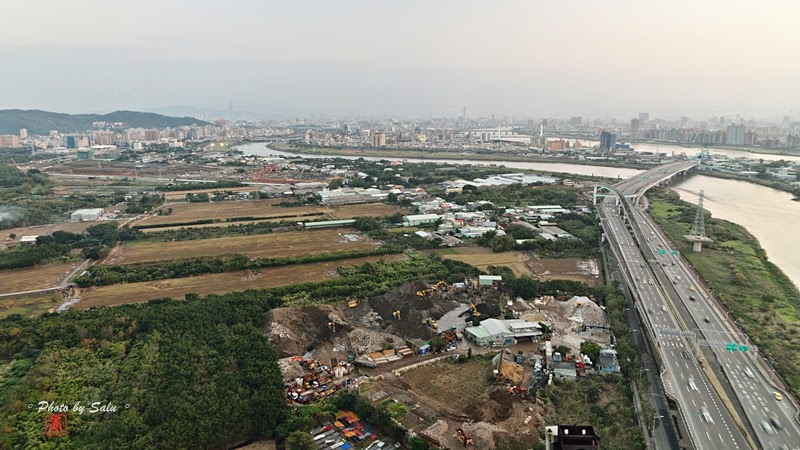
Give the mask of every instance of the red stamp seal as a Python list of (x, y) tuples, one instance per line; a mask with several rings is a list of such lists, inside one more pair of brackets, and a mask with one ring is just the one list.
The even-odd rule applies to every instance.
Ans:
[(48, 437), (62, 437), (67, 435), (68, 431), (67, 417), (66, 414), (53, 414), (44, 417), (44, 434)]

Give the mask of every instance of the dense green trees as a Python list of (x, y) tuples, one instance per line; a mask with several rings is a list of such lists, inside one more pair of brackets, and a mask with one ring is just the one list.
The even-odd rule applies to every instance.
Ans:
[(585, 355), (589, 357), (593, 364), (597, 364), (599, 359), (599, 355), (601, 348), (599, 344), (593, 341), (583, 341), (580, 345), (580, 352)]
[(129, 201), (125, 212), (131, 214), (139, 214), (153, 210), (164, 203), (165, 199), (163, 195), (155, 194), (143, 194)]
[(188, 298), (185, 302), (157, 301), (144, 305), (77, 311), (31, 319), (16, 316), (0, 321), (0, 357), (7, 359), (4, 379), (0, 386), (0, 448), (42, 448), (46, 440), (41, 430), (42, 414), (19, 405), (46, 400), (71, 406), (79, 401), (84, 404), (95, 401), (117, 404), (119, 411), (104, 414), (68, 413), (71, 434), (59, 441), (59, 448), (74, 449), (124, 448), (149, 449), (176, 448), (225, 448), (236, 442), (259, 436), (270, 436), (287, 414), (282, 382), (275, 355), (262, 332), (267, 323), (268, 311), (282, 302), (279, 297), (263, 295), (258, 297)]
[(99, 259), (107, 253), (108, 247), (120, 241), (134, 240), (142, 235), (140, 231), (132, 229), (126, 226), (119, 228), (116, 223), (105, 223), (88, 227), (86, 233), (79, 234), (60, 231), (56, 231), (49, 236), (39, 236), (35, 246), (19, 246), (6, 250), (0, 251), (0, 270), (24, 268), (68, 259), (68, 255), (72, 249), (81, 249), (85, 258)]

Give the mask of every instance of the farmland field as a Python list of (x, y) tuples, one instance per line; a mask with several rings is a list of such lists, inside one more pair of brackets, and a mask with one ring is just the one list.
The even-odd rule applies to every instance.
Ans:
[(358, 233), (352, 229), (332, 228), (331, 229), (309, 230), (252, 235), (171, 242), (145, 243), (126, 244), (114, 250), (103, 263), (121, 265), (196, 257), (213, 256), (238, 253), (260, 258), (270, 258), (287, 257), (358, 250), (376, 247), (379, 243), (362, 236), (355, 242), (351, 242), (342, 235)]
[(31, 268), (12, 270), (4, 270), (0, 271), (0, 294), (41, 289), (52, 287), (60, 283), (64, 277), (70, 273), (79, 263), (68, 263), (64, 264), (56, 264), (44, 265)]
[(368, 262), (400, 260), (406, 256), (398, 255), (378, 256), (264, 269), (260, 270), (225, 273), (148, 282), (121, 284), (79, 290), (79, 296), (83, 299), (74, 306), (80, 309), (86, 309), (91, 307), (143, 302), (166, 297), (181, 299), (188, 293), (203, 295), (245, 290), (267, 288), (300, 283), (322, 281), (339, 276), (336, 271), (338, 266), (361, 264)]
[(137, 225), (166, 225), (180, 223), (186, 223), (204, 220), (217, 219), (222, 220), (243, 217), (251, 217), (264, 218), (280, 216), (297, 216), (313, 214), (313, 207), (271, 207), (277, 201), (271, 200), (263, 201), (233, 201), (194, 203), (183, 202), (167, 204), (161, 207), (162, 211), (172, 207), (172, 214), (150, 217), (137, 223)]
[(483, 247), (472, 246), (456, 249), (456, 253), (450, 253), (442, 255), (443, 258), (461, 261), (474, 266), (485, 271), (488, 266), (505, 266), (509, 268), (518, 276), (526, 275), (531, 277), (533, 273), (525, 263), (531, 258), (524, 252), (520, 251), (512, 251), (499, 253), (495, 253), (490, 250)]
[(357, 217), (390, 215), (405, 212), (399, 206), (380, 203), (349, 205), (334, 207), (319, 205), (311, 205), (299, 207), (272, 207), (271, 205), (278, 203), (278, 199), (257, 201), (233, 201), (198, 203), (189, 203), (183, 202), (166, 204), (160, 209), (172, 208), (172, 215), (152, 216), (136, 223), (136, 225), (162, 225), (166, 227), (176, 224), (185, 224), (199, 221), (212, 220), (218, 220), (222, 221), (240, 218), (247, 220), (277, 218), (285, 217), (285, 220), (301, 221), (308, 220), (349, 219)]
[(485, 271), (488, 266), (505, 266), (509, 268), (518, 276), (525, 275), (535, 277), (543, 280), (554, 279), (565, 279), (583, 282), (592, 285), (600, 284), (600, 276), (597, 261), (575, 258), (549, 259), (539, 259), (521, 251), (514, 251), (495, 253), (483, 247), (470, 246), (456, 249), (442, 254), (443, 258), (465, 262)]

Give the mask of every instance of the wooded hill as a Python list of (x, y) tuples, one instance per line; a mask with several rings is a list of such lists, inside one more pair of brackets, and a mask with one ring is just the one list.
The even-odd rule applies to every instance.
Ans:
[(117, 111), (107, 114), (71, 114), (59, 113), (37, 110), (26, 110), (13, 109), (9, 110), (0, 110), (0, 134), (18, 134), (23, 127), (28, 130), (29, 134), (48, 135), (51, 130), (68, 133), (91, 130), (94, 122), (104, 121), (110, 124), (119, 122), (124, 123), (126, 128), (159, 128), (187, 126), (192, 124), (201, 125), (206, 125), (210, 123), (190, 117), (172, 117), (159, 114), (130, 111)]

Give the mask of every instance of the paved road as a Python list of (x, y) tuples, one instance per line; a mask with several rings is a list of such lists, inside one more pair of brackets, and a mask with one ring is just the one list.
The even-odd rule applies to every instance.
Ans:
[[(650, 234), (646, 241), (651, 255), (649, 264), (663, 285), (667, 286), (686, 321), (695, 331), (696, 337), (709, 342), (695, 347), (695, 351), (709, 361), (719, 362), (712, 365), (721, 381), (727, 379), (734, 395), (762, 447), (766, 449), (800, 448), (800, 428), (795, 418), (797, 411), (787, 398), (787, 394), (775, 388), (769, 380), (770, 376), (763, 371), (755, 360), (757, 355), (751, 350), (747, 352), (726, 350), (725, 343), (733, 343), (752, 347), (752, 343), (730, 320), (726, 311), (721, 310), (684, 260), (667, 252), (664, 256), (658, 253), (658, 249), (669, 249), (669, 241), (657, 229), (654, 223), (641, 211), (634, 207), (633, 212), (644, 234)], [(772, 392), (778, 392), (785, 397), (783, 401), (775, 400)]]
[[(685, 338), (669, 336), (661, 339), (658, 347), (665, 371), (660, 375), (666, 391), (677, 400), (684, 415), (686, 424), (696, 446), (702, 449), (730, 448), (743, 450), (749, 447), (743, 435), (738, 429), (694, 357), (690, 354), (691, 348)], [(612, 249), (621, 263), (628, 278), (627, 283), (638, 299), (636, 303), (648, 331), (653, 334), (660, 329), (679, 329), (677, 319), (648, 270), (640, 252), (621, 216), (607, 206), (615, 202), (609, 199), (597, 208)]]
[[(671, 254), (670, 242), (645, 213), (628, 201), (625, 210), (631, 215), (627, 218), (635, 225), (628, 229), (618, 212), (620, 208), (609, 208), (617, 202), (608, 198), (598, 209), (609, 239), (616, 243), (628, 268), (628, 276), (636, 283), (646, 319), (656, 336), (666, 369), (664, 376), (665, 387), (678, 398), (696, 445), (701, 448), (722, 448), (713, 441), (713, 431), (718, 431), (718, 437), (724, 438), (723, 429), (733, 435), (754, 434), (760, 449), (800, 449), (800, 428), (796, 419), (797, 409), (783, 391), (784, 401), (777, 401), (772, 394), (778, 390), (771, 384), (770, 375), (757, 363), (755, 352), (727, 351), (724, 343), (753, 346), (751, 342), (738, 328), (724, 309), (716, 302), (685, 260)], [(665, 165), (615, 185), (614, 190), (628, 196), (639, 195), (671, 174), (689, 168), (694, 162)], [(689, 411), (698, 404), (694, 393), (704, 391), (724, 423), (706, 431), (706, 440)], [(732, 418), (720, 401), (732, 402), (738, 420), (746, 429), (738, 430), (728, 421)], [(730, 395), (719, 397), (708, 384), (719, 383)], [(696, 418), (708, 422), (708, 403)], [(691, 337), (674, 336), (674, 331), (692, 331)], [(730, 448), (743, 444), (735, 439)], [(707, 361), (703, 368), (698, 365), (698, 361)], [(660, 249), (668, 250), (664, 255), (659, 254)]]

